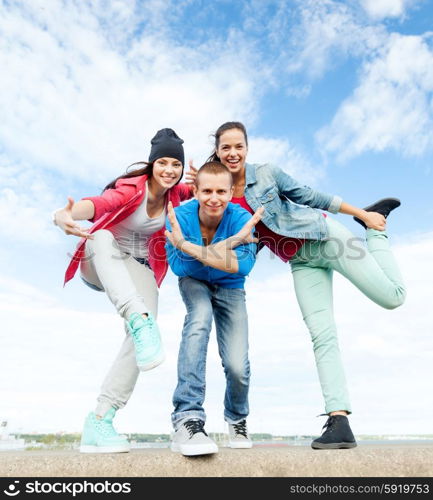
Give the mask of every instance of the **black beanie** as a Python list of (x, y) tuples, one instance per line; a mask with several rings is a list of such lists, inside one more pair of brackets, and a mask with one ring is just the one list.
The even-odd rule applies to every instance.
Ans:
[(184, 142), (176, 133), (173, 129), (165, 128), (158, 131), (151, 141), (151, 149), (148, 161), (151, 163), (160, 158), (167, 157), (174, 158), (180, 161), (184, 166), (184, 150), (182, 145)]

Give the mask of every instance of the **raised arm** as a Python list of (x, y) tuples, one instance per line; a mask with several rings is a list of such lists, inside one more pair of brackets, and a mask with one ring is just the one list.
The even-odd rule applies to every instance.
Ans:
[[(240, 250), (239, 246), (257, 242), (251, 232), (254, 226), (260, 219), (263, 212), (262, 208), (258, 210), (254, 216), (234, 235), (217, 243), (207, 246), (197, 245), (186, 240), (183, 235), (173, 208), (170, 202), (168, 209), (168, 213), (169, 229), (166, 230), (165, 234), (167, 238), (174, 247), (205, 265), (225, 272), (247, 274), (252, 266), (248, 265), (247, 261), (251, 259)], [(241, 263), (238, 259), (242, 256)]]
[(253, 232), (255, 226), (261, 219), (265, 210), (264, 207), (259, 207), (249, 220), (248, 220), (237, 233), (230, 237), (211, 246), (217, 247), (224, 246), (227, 248), (233, 249), (241, 245), (252, 243), (257, 243), (258, 239), (254, 237)]
[(93, 202), (89, 200), (82, 200), (76, 203), (74, 201), (71, 197), (68, 197), (68, 202), (65, 207), (54, 212), (53, 219), (54, 224), (61, 228), (67, 235), (74, 235), (80, 237), (88, 238), (92, 239), (92, 235), (84, 228), (82, 228), (74, 221), (92, 219), (94, 215), (95, 210)]
[(296, 203), (307, 205), (314, 208), (319, 208), (334, 213), (341, 213), (357, 217), (363, 221), (367, 227), (378, 230), (384, 230), (386, 225), (386, 220), (384, 216), (376, 212), (368, 212), (343, 201), (339, 196), (334, 196), (316, 191), (309, 187), (302, 185), (280, 169), (274, 168), (274, 175), (280, 193)]
[(345, 214), (354, 216), (360, 219), (365, 223), (368, 228), (375, 229), (381, 231), (385, 230), (386, 224), (386, 218), (382, 214), (375, 212), (369, 212), (351, 205), (342, 201), (339, 212)]
[(273, 166), (271, 168), (272, 177), (275, 181), (278, 189), (279, 194), (296, 203), (328, 211), (332, 213), (337, 213), (341, 207), (342, 200), (339, 196), (335, 196), (315, 190), (308, 186), (301, 184), (281, 169)]

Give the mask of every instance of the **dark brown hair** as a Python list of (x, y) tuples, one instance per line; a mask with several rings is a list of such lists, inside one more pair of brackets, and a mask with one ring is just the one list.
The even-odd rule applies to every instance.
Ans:
[[(139, 176), (146, 175), (151, 178), (153, 174), (153, 168), (154, 162), (139, 161), (132, 164), (127, 167), (126, 173), (119, 176), (106, 185), (102, 192), (108, 189), (114, 189), (116, 184), (117, 180), (127, 178), (135, 177)], [(136, 165), (145, 165), (141, 168), (135, 169), (128, 172), (129, 168)], [(182, 164), (182, 172), (178, 180), (175, 185), (179, 184), (183, 176), (184, 167)]]
[[(149, 163), (150, 162), (140, 161), (132, 164), (127, 167), (126, 173), (119, 176), (113, 180), (108, 184), (107, 184), (103, 190), (103, 192), (108, 189), (114, 189), (116, 184), (117, 180), (124, 178), (128, 178), (146, 175), (150, 178), (153, 172), (153, 162)], [(132, 170), (129, 173), (128, 170), (129, 168), (136, 165), (144, 165), (144, 167)]]
[(246, 145), (248, 146), (248, 138), (245, 126), (240, 122), (234, 121), (226, 122), (221, 125), (212, 136), (214, 137), (215, 141), (215, 147), (214, 151), (211, 155), (206, 161), (209, 162), (215, 161), (219, 162), (220, 160), (216, 152), (219, 146), (220, 140), (221, 135), (225, 132), (229, 130), (236, 129), (240, 130), (243, 134), (245, 138)]

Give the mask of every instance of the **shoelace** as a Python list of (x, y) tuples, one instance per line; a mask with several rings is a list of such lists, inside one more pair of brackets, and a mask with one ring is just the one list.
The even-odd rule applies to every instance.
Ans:
[(139, 329), (133, 329), (131, 332), (131, 334), (135, 342), (136, 349), (140, 351), (143, 346), (143, 339), (141, 335), (139, 335)]
[(336, 427), (333, 427), (337, 419), (336, 420), (335, 416), (329, 416), (322, 428), (322, 434), (329, 431), (331, 434), (335, 428)]
[(149, 338), (151, 341), (152, 345), (156, 343), (158, 340), (158, 338), (156, 326), (154, 321), (150, 318), (148, 318), (147, 321), (148, 330), (149, 334)]
[(203, 427), (204, 427), (204, 423), (202, 420), (198, 419), (192, 419), (190, 420), (189, 420), (184, 424), (188, 431), (191, 437), (195, 434), (201, 432), (208, 436)]
[(106, 437), (116, 436), (117, 434), (111, 422), (108, 422), (102, 419), (97, 419), (96, 417), (96, 426), (99, 432)]
[[(153, 346), (158, 342), (158, 337), (154, 321), (148, 317), (147, 320), (143, 318), (146, 323), (147, 328), (147, 332), (146, 339), (147, 343)], [(142, 328), (141, 324), (138, 326), (132, 328), (131, 334), (134, 338), (137, 350), (139, 351), (144, 348), (144, 340), (143, 335), (139, 335)]]
[(248, 439), (246, 423), (246, 420), (242, 420), (241, 422), (234, 424), (233, 423), (234, 430), (235, 428), (235, 433), (243, 436), (247, 439)]

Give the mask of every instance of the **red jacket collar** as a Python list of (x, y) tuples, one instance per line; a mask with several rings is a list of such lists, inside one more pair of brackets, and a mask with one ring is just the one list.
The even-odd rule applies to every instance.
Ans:
[(140, 189), (144, 188), (145, 184), (148, 179), (148, 175), (140, 175), (142, 176), (138, 176), (127, 178), (121, 178), (116, 181), (116, 187), (123, 185), (133, 185)]

